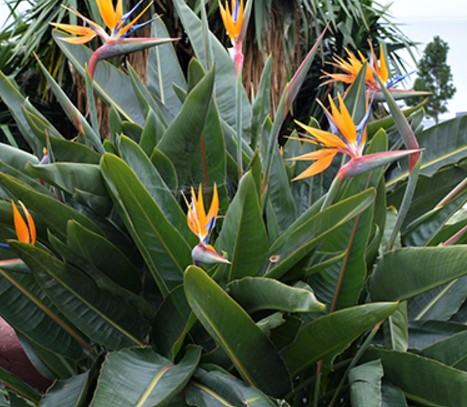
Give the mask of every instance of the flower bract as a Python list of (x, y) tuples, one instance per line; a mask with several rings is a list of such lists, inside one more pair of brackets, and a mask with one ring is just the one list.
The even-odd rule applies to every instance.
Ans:
[(14, 224), (18, 240), (23, 243), (31, 244), (35, 244), (36, 240), (36, 229), (34, 221), (32, 217), (24, 204), (20, 200), (19, 203), (24, 213), (26, 220), (22, 216), (15, 203), (12, 200), (13, 216)]

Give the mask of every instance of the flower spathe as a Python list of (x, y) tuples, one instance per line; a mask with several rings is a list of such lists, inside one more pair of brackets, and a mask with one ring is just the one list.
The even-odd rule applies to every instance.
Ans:
[(212, 200), (208, 212), (205, 209), (202, 188), (200, 184), (197, 195), (193, 187), (191, 190), (191, 202), (188, 206), (187, 219), (187, 223), (190, 229), (199, 238), (199, 244), (195, 246), (192, 252), (192, 257), (195, 264), (201, 264), (230, 263), (228, 260), (216, 252), (212, 246), (208, 244), (210, 235), (215, 226), (219, 207), (219, 201), (216, 183), (214, 184)]
[(123, 13), (123, 0), (118, 0), (116, 6), (114, 7), (112, 0), (96, 0), (99, 12), (106, 26), (110, 31), (110, 35), (103, 27), (79, 13), (79, 12), (65, 6), (65, 8), (83, 20), (84, 26), (58, 23), (50, 23), (55, 27), (67, 33), (75, 35), (77, 37), (65, 38), (61, 38), (62, 41), (74, 44), (84, 44), (90, 41), (97, 36), (103, 40), (104, 44), (94, 52), (89, 62), (89, 71), (92, 78), (96, 65), (100, 60), (127, 53), (141, 50), (166, 42), (176, 40), (169, 38), (162, 39), (152, 38), (126, 38), (131, 34), (137, 30), (153, 22), (155, 18), (149, 20), (140, 24), (136, 23), (151, 6), (153, 2), (152, 0), (136, 17), (132, 17), (144, 1), (139, 1), (136, 6), (127, 13)]
[(23, 217), (17, 207), (14, 201), (12, 201), (13, 215), (13, 219), (16, 232), (17, 238), (20, 242), (34, 245), (36, 241), (36, 229), (34, 221), (32, 217), (24, 204), (20, 200), (19, 203), (24, 213), (26, 220)]
[(370, 107), (359, 124), (355, 124), (340, 94), (338, 94), (339, 109), (329, 95), (330, 111), (323, 107), (329, 122), (331, 132), (307, 126), (299, 122), (295, 122), (308, 132), (308, 136), (297, 140), (322, 146), (324, 148), (292, 158), (288, 160), (311, 160), (316, 161), (294, 179), (293, 181), (311, 177), (322, 172), (328, 168), (337, 154), (342, 153), (350, 156), (350, 161), (339, 170), (338, 175), (343, 178), (357, 175), (387, 164), (402, 157), (416, 153), (421, 150), (406, 150), (383, 152), (363, 156), (366, 140), (366, 125), (370, 115)]

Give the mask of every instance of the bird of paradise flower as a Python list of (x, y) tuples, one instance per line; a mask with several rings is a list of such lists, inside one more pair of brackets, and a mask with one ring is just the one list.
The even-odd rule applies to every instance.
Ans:
[(97, 36), (103, 40), (104, 44), (93, 53), (89, 61), (88, 68), (91, 78), (93, 78), (96, 67), (99, 61), (116, 56), (141, 50), (171, 41), (178, 40), (175, 38), (128, 38), (132, 33), (153, 22), (156, 18), (152, 18), (140, 24), (136, 23), (151, 6), (153, 4), (152, 0), (136, 17), (132, 17), (141, 5), (143, 1), (139, 1), (129, 12), (123, 14), (123, 0), (119, 0), (114, 8), (112, 0), (96, 0), (99, 12), (106, 26), (110, 30), (110, 34), (107, 33), (106, 29), (83, 15), (77, 11), (64, 6), (69, 11), (83, 20), (84, 26), (58, 23), (50, 23), (55, 27), (67, 33), (75, 35), (77, 37), (63, 38), (59, 38), (63, 41), (74, 44), (84, 44), (90, 41)]
[(331, 131), (326, 131), (308, 126), (297, 121), (296, 123), (310, 134), (294, 139), (324, 147), (288, 160), (311, 160), (316, 161), (295, 178), (294, 181), (314, 176), (326, 170), (331, 164), (335, 156), (339, 153), (347, 154), (351, 159), (337, 172), (337, 177), (341, 179), (360, 174), (389, 163), (403, 157), (419, 152), (420, 149), (391, 151), (363, 155), (366, 141), (366, 127), (370, 114), (370, 106), (359, 124), (355, 125), (341, 95), (338, 94), (339, 109), (329, 95), (330, 111), (323, 106)]
[(230, 50), (235, 66), (237, 77), (241, 70), (243, 63), (243, 55), (242, 48), (243, 40), (246, 30), (244, 26), (245, 21), (244, 16), (244, 4), (243, 0), (232, 0), (230, 8), (227, 0), (224, 7), (219, 0), (219, 7), (222, 20), (225, 28), (233, 46)]
[[(337, 56), (333, 57), (333, 62), (329, 63), (340, 71), (340, 73), (332, 73), (324, 72), (324, 77), (329, 79), (322, 83), (324, 84), (339, 82), (347, 84), (352, 84), (365, 64), (369, 65), (365, 75), (365, 82), (368, 88), (373, 91), (379, 91), (381, 89), (376, 76), (380, 78), (387, 88), (394, 92), (395, 91), (405, 94), (410, 92), (410, 96), (414, 96), (414, 92), (405, 90), (397, 90), (393, 87), (413, 72), (403, 75), (399, 75), (390, 80), (389, 77), (389, 71), (383, 46), (380, 46), (378, 60), (371, 41), (369, 41), (370, 53), (370, 61), (359, 50), (356, 55), (346, 48), (345, 51), (347, 55), (347, 59)], [(416, 92), (418, 96), (421, 92)], [(423, 94), (427, 94), (425, 91)]]
[[(19, 204), (25, 216), (24, 219), (14, 201), (12, 201), (13, 221), (17, 237), (17, 240), (23, 243), (35, 245), (36, 241), (36, 227), (33, 218), (23, 202), (19, 201)], [(7, 244), (1, 243), (0, 247), (8, 249), (11, 247)]]
[(209, 238), (211, 233), (215, 226), (219, 207), (219, 201), (216, 183), (214, 184), (212, 200), (208, 212), (205, 211), (202, 188), (200, 184), (197, 195), (193, 187), (191, 190), (191, 204), (186, 203), (188, 207), (187, 218), (187, 222), (190, 229), (199, 238), (199, 243), (194, 248), (192, 252), (193, 264), (198, 265), (202, 263), (207, 264), (225, 263), (230, 265), (230, 261), (216, 252), (213, 246), (209, 244)]

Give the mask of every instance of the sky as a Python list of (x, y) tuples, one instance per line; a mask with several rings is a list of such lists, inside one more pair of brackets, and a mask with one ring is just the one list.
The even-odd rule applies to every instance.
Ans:
[[(433, 36), (438, 35), (449, 44), (448, 63), (451, 67), (453, 81), (457, 91), (453, 98), (448, 104), (449, 112), (442, 118), (449, 118), (454, 116), (456, 112), (467, 111), (467, 83), (464, 66), (466, 62), (465, 53), (467, 37), (467, 0), (375, 0), (382, 4), (392, 3), (390, 10), (396, 22), (400, 24), (400, 28), (409, 38), (418, 43), (418, 50), (415, 54), (417, 58), (421, 58), (426, 44), (433, 39)], [(0, 0), (0, 30), (8, 10), (5, 5), (5, 0)], [(416, 66), (409, 57), (403, 55), (409, 65)]]
[(448, 104), (449, 111), (441, 118), (446, 119), (453, 117), (456, 112), (467, 112), (467, 78), (465, 74), (465, 67), (466, 61), (465, 54), (467, 35), (467, 0), (401, 0), (385, 1), (379, 0), (383, 4), (393, 3), (390, 9), (395, 21), (400, 24), (400, 28), (409, 38), (418, 43), (418, 51), (414, 54), (421, 59), (425, 45), (437, 35), (447, 42), (450, 48), (448, 54), (447, 62), (451, 67), (454, 85), (457, 91), (452, 100)]

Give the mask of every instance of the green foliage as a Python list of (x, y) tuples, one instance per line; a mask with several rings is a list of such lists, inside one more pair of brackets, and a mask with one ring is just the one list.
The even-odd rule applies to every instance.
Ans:
[(426, 111), (427, 115), (433, 117), (438, 124), (440, 114), (447, 112), (447, 102), (454, 96), (456, 89), (452, 82), (451, 68), (447, 63), (447, 54), (449, 50), (448, 43), (442, 40), (439, 36), (435, 36), (432, 41), (426, 45), (422, 59), (418, 62), (417, 78), (414, 84), (414, 90), (429, 91), (431, 95), (426, 107)]
[[(11, 111), (29, 147), (0, 144), (0, 209), (1, 237), (12, 251), (2, 249), (0, 262), (0, 314), (18, 332), (34, 364), (56, 381), (43, 395), (10, 373), (0, 370), (0, 380), (8, 392), (0, 395), (0, 404), (54, 406), (260, 406), (366, 406), (407, 404), (460, 406), (466, 397), (465, 328), (466, 269), (465, 218), (452, 218), (465, 203), (465, 119), (459, 118), (422, 132), (417, 137), (424, 150), (418, 181), (405, 161), (397, 165), (382, 165), (336, 184), (332, 179), (343, 163), (336, 160), (325, 173), (297, 182), (289, 181), (303, 171), (303, 163), (285, 160), (311, 151), (316, 147), (290, 139), (280, 149), (276, 141), (316, 57), (319, 44), (313, 47), (283, 91), (277, 112), (269, 104), (274, 67), (267, 62), (260, 87), (250, 103), (244, 90), (236, 93), (235, 68), (226, 50), (184, 1), (175, 0), (175, 6), (195, 52), (185, 75), (176, 57), (176, 44), (162, 44), (150, 51), (147, 85), (129, 65), (126, 73), (107, 62), (100, 62), (91, 83), (85, 65), (92, 51), (85, 46), (62, 43), (62, 33), (53, 35), (75, 70), (87, 81), (88, 99), (98, 98), (110, 106), (110, 136), (104, 140), (93, 104), (89, 116), (81, 115), (44, 66), (40, 67), (74, 129), (73, 134), (62, 134), (19, 91), (13, 79), (0, 75), (0, 96)], [(198, 241), (186, 222), (186, 196), (201, 183), (205, 202), (210, 202), (217, 184), (220, 212), (209, 242), (229, 259), (231, 264), (194, 265), (191, 253)], [(394, 122), (406, 132), (414, 132), (399, 110), (385, 121), (373, 121), (365, 154), (376, 154), (398, 148), (401, 136), (390, 128)], [(10, 200), (24, 202), (37, 225), (37, 244), (16, 241)], [(344, 101), (358, 120), (363, 114), (366, 89), (361, 75)], [(405, 112), (411, 123), (421, 113), (418, 109)], [(153, 25), (153, 34), (167, 31), (158, 20)], [(237, 152), (241, 151), (243, 176), (239, 179)], [(211, 66), (206, 44), (216, 62)], [(43, 160), (43, 146), (48, 148), (47, 160)], [(407, 204), (407, 188), (414, 197)], [(398, 216), (405, 204), (406, 216)]]

